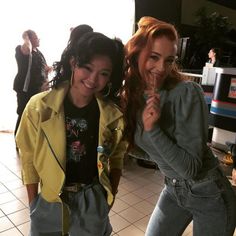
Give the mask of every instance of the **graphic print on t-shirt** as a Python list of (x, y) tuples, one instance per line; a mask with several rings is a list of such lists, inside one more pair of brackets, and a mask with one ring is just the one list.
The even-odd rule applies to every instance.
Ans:
[(82, 158), (86, 156), (86, 147), (84, 143), (85, 141), (86, 133), (88, 130), (88, 123), (85, 119), (81, 118), (71, 119), (71, 118), (67, 116), (66, 119), (66, 127), (67, 139), (71, 140), (70, 141), (69, 143), (70, 143), (67, 150), (68, 152), (68, 161), (71, 161), (80, 162)]

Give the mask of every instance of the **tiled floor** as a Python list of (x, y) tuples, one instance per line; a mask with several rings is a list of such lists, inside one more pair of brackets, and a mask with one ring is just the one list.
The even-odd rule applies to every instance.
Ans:
[[(110, 218), (113, 229), (113, 236), (143, 236), (151, 213), (153, 209), (163, 186), (163, 178), (158, 170), (149, 169), (138, 166), (135, 159), (126, 159), (123, 174), (115, 203), (110, 213)], [(20, 163), (15, 152), (13, 135), (8, 133), (0, 133), (0, 236), (17, 236), (28, 235), (29, 225), (28, 205), (26, 191), (24, 186), (22, 186), (20, 172)], [(190, 224), (183, 235), (188, 236), (192, 236), (192, 225)]]

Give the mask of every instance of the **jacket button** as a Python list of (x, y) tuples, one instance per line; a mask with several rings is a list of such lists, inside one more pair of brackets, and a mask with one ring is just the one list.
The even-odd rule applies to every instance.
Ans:
[(98, 146), (97, 148), (97, 152), (102, 153), (104, 153), (104, 149), (105, 150), (103, 146)]

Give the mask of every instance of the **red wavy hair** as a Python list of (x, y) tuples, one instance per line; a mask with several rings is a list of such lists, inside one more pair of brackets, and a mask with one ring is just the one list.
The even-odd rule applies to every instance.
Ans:
[[(134, 145), (134, 135), (136, 128), (137, 120), (137, 116), (138, 112), (144, 104), (143, 94), (145, 87), (145, 81), (142, 72), (145, 66), (145, 64), (150, 55), (153, 43), (155, 39), (161, 37), (165, 36), (170, 40), (177, 43), (178, 41), (178, 35), (177, 31), (173, 25), (148, 16), (144, 16), (146, 17), (142, 17), (138, 23), (138, 29), (132, 37), (125, 46), (126, 58), (125, 81), (121, 95), (122, 106), (124, 114), (126, 125), (126, 131), (125, 136), (131, 147)], [(165, 80), (163, 87), (166, 89), (170, 89), (183, 79), (178, 70), (176, 64), (174, 64), (168, 76)], [(142, 60), (140, 69), (138, 67), (138, 59), (141, 51), (145, 50), (145, 54)]]

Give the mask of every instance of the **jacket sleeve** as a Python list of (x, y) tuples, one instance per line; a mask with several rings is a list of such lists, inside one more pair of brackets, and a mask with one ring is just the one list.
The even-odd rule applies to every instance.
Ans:
[(19, 127), (16, 136), (16, 142), (17, 146), (19, 149), (19, 154), (21, 162), (22, 168), (22, 179), (24, 184), (28, 184), (37, 183), (39, 182), (39, 177), (34, 167), (34, 152), (36, 143), (37, 129), (36, 123), (37, 122), (33, 121), (33, 116), (31, 115), (32, 111), (33, 110), (34, 116), (38, 116), (37, 115), (36, 109), (32, 109), (31, 102), (31, 100), (26, 107), (23, 113)]
[(201, 88), (197, 84), (188, 82), (183, 85), (173, 100), (174, 105), (173, 106), (175, 121), (175, 130), (172, 138), (166, 135), (159, 125), (157, 124), (154, 129), (148, 132), (144, 132), (143, 134), (146, 140), (151, 143), (153, 147), (165, 162), (181, 176), (185, 179), (195, 178), (202, 166), (202, 161), (204, 156), (204, 152), (207, 140), (207, 129), (208, 113)]

